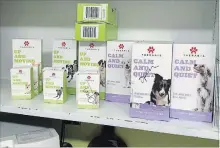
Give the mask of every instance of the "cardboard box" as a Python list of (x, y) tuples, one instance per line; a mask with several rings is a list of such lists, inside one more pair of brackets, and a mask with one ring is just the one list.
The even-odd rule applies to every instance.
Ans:
[(80, 23), (76, 23), (75, 26), (75, 39), (79, 41), (103, 41), (116, 40), (118, 35), (117, 36), (118, 30), (118, 29), (116, 25), (114, 25), (103, 23), (86, 23), (82, 24)]
[(49, 103), (56, 103), (60, 104), (64, 103), (67, 99), (67, 84), (66, 73), (65, 71), (61, 69), (49, 68), (45, 68), (43, 71), (43, 84), (44, 92), (43, 90), (44, 98), (44, 102)]
[(106, 76), (106, 100), (114, 102), (126, 103), (130, 103), (131, 83), (131, 66), (132, 46), (134, 42), (135, 41), (108, 41), (107, 44), (107, 55)]
[(79, 42), (79, 54), (78, 58), (79, 60), (78, 66), (79, 64), (79, 71), (99, 71), (100, 75), (100, 93), (99, 95), (100, 99), (105, 99), (106, 78), (106, 42)]
[(84, 72), (80, 72), (77, 74), (76, 83), (76, 95), (77, 107), (80, 108), (99, 108), (99, 90), (100, 76), (98, 72), (99, 71), (91, 72), (93, 71), (86, 72), (86, 71)]
[(112, 24), (116, 25), (117, 24), (116, 19), (116, 9), (112, 9), (109, 4), (104, 4), (86, 3), (78, 3), (77, 8), (77, 22), (103, 22)]
[(138, 43), (134, 43), (132, 51), (132, 58), (131, 81), (131, 101), (130, 116), (137, 118), (143, 118), (149, 120), (161, 120), (168, 121), (169, 119), (170, 92), (171, 80), (171, 75), (172, 53), (172, 44), (164, 43), (153, 43), (142, 42)]
[(31, 67), (16, 67), (18, 68), (13, 68), (10, 70), (11, 76), (11, 90), (12, 98), (15, 99), (31, 99), (35, 96), (34, 89), (33, 68)]
[(39, 82), (40, 90), (41, 93), (43, 88), (42, 75), (42, 40), (38, 39), (14, 39), (12, 40), (13, 58), (13, 67), (23, 66), (24, 64), (28, 64), (39, 63), (40, 65), (40, 78)]
[(54, 40), (53, 47), (53, 55), (52, 66), (54, 67), (58, 67), (64, 69), (67, 73), (67, 78), (66, 76), (67, 82), (67, 88), (68, 94), (76, 94), (76, 85), (75, 74), (78, 70), (77, 51), (77, 44), (75, 40), (67, 40), (57, 39), (59, 40)]
[(172, 87), (171, 100), (172, 98), (170, 116), (173, 118), (177, 118), (185, 120), (212, 122), (213, 102), (214, 71), (215, 67), (216, 45), (210, 44), (174, 44), (173, 58), (172, 77)]

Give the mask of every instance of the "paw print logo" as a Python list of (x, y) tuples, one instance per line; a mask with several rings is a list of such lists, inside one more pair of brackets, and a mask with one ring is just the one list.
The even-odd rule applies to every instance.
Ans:
[(62, 42), (61, 44), (63, 48), (64, 47), (66, 46), (66, 42)]
[(22, 74), (22, 70), (19, 70), (19, 73)]
[(28, 40), (27, 42), (26, 40), (24, 43), (25, 46), (28, 46), (29, 44)]
[(147, 49), (148, 51), (148, 53), (154, 53), (155, 50), (153, 46), (151, 46)]
[(124, 49), (124, 45), (123, 44), (119, 44), (118, 48), (119, 46), (119, 49)]
[(191, 47), (190, 51), (192, 55), (194, 53), (195, 55), (198, 50), (196, 47), (195, 47)]
[(55, 73), (52, 73), (53, 78), (55, 75)]
[(91, 79), (91, 76), (88, 76), (87, 79)]
[(94, 48), (94, 43), (91, 43), (89, 44), (90, 48)]

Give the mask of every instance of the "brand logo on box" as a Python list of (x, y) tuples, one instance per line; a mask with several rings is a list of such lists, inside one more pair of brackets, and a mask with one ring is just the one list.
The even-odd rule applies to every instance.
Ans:
[(63, 48), (64, 47), (66, 46), (66, 42), (62, 42), (61, 44)]
[(91, 78), (91, 76), (89, 76), (86, 78), (90, 80)]
[(25, 45), (21, 45), (20, 48), (34, 48), (34, 46), (30, 46), (30, 44), (29, 46), (30, 42), (26, 40), (26, 42), (25, 40), (23, 44)]
[(153, 54), (155, 50), (156, 49), (152, 46), (151, 46), (147, 49), (148, 51), (148, 53), (152, 53)]
[(195, 55), (198, 50), (196, 47), (192, 47), (191, 46), (190, 51), (192, 55), (194, 53)]
[(55, 73), (52, 73), (53, 78), (55, 75)]
[(206, 56), (202, 54), (198, 54), (198, 50), (199, 51), (197, 47), (192, 47), (188, 50), (190, 51), (186, 54), (184, 54), (184, 56), (189, 57), (204, 57)]
[(124, 44), (119, 44), (118, 48), (119, 46), (119, 49), (124, 49)]
[(89, 44), (90, 48), (94, 48), (94, 43), (91, 43)]
[(141, 55), (144, 56), (150, 56), (154, 57), (159, 56), (161, 57), (161, 54), (160, 53), (156, 54), (155, 53), (156, 49), (152, 46), (149, 46), (147, 49), (147, 54), (145, 53)]
[(22, 74), (22, 70), (19, 70), (19, 73)]
[(26, 46), (30, 45), (29, 44), (29, 41), (25, 41), (24, 44)]

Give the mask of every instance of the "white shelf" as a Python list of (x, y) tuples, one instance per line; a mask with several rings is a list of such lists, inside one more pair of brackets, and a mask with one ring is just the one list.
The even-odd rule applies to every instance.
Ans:
[(11, 98), (9, 81), (3, 81), (1, 85), (1, 98), (0, 111), (3, 112), (33, 116), (58, 119), (75, 121), (106, 125), (116, 126), (121, 127), (127, 128), (144, 130), (156, 132), (187, 136), (197, 137), (201, 138), (214, 139), (218, 140), (218, 129), (213, 127), (212, 124), (208, 123), (192, 122), (186, 121), (172, 120), (169, 122), (155, 121), (151, 121), (139, 119), (131, 118), (129, 116), (129, 105), (127, 104), (112, 103), (104, 101), (101, 101), (100, 109), (77, 109), (76, 107), (75, 96), (70, 96), (65, 104), (49, 104), (43, 103), (43, 95), (41, 94), (31, 100), (12, 100)]

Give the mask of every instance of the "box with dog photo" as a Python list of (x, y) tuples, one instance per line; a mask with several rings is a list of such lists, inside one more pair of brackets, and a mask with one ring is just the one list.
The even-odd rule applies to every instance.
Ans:
[(143, 118), (149, 120), (161, 120), (168, 121), (169, 119), (170, 94), (171, 78), (172, 51), (172, 44), (168, 43), (153, 43), (142, 42), (138, 43), (133, 43), (132, 56), (131, 81), (131, 100), (130, 116), (137, 118)]
[(214, 73), (215, 67), (215, 62), (216, 46), (211, 44), (174, 44), (173, 60), (172, 77), (172, 90), (171, 97), (172, 101), (171, 106), (171, 117), (186, 120), (212, 122), (213, 100)]
[(12, 68), (10, 72), (11, 74), (11, 88), (12, 98), (15, 99), (32, 99), (34, 96), (34, 86), (33, 81), (34, 83), (33, 74), (33, 68), (29, 66), (25, 66), (27, 67), (20, 67)]
[(99, 71), (100, 77), (100, 99), (105, 99), (105, 95), (106, 79), (106, 42), (79, 42), (79, 71), (90, 71), (90, 70), (94, 71)]
[(76, 41), (74, 40), (54, 40), (53, 51), (53, 57), (52, 66), (55, 67), (63, 68), (66, 71), (67, 75), (67, 86), (68, 94), (76, 94), (75, 74), (78, 70), (77, 53), (77, 48)]
[(56, 103), (60, 104), (65, 102), (67, 99), (67, 83), (66, 74), (65, 70), (58, 68), (60, 69), (52, 68), (44, 68), (43, 71), (43, 86), (44, 90), (43, 92), (44, 98), (44, 102), (49, 103)]
[(107, 52), (106, 79), (106, 100), (114, 102), (127, 103), (131, 102), (130, 101), (131, 75), (131, 60), (132, 46), (134, 42), (130, 41), (108, 41), (107, 44)]
[(99, 71), (88, 71), (90, 72), (85, 71), (83, 72), (79, 72), (76, 77), (76, 95), (77, 107), (80, 108), (98, 108), (99, 106), (99, 92), (100, 76), (98, 72)]

